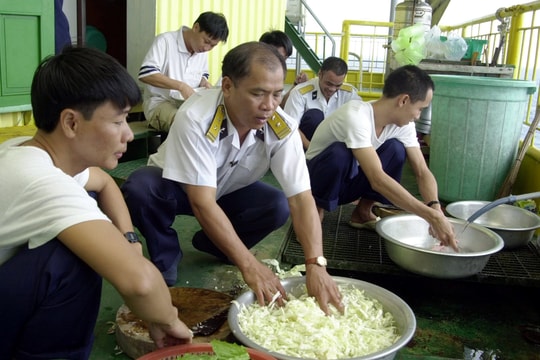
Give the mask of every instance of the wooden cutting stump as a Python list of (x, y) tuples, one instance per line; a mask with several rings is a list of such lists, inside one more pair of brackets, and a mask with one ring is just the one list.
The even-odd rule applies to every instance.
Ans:
[[(170, 288), (173, 305), (178, 308), (179, 318), (190, 328), (196, 324), (218, 313), (228, 306), (233, 299), (230, 295), (215, 291), (206, 289), (180, 287), (182, 288)], [(118, 310), (116, 316), (116, 323), (115, 334), (117, 343), (125, 354), (135, 359), (155, 350), (156, 346), (149, 336), (148, 330), (144, 322), (136, 317), (124, 303)], [(193, 343), (207, 343), (214, 339), (225, 340), (232, 334), (226, 320), (225, 323), (214, 333), (206, 337), (196, 336), (193, 339)]]

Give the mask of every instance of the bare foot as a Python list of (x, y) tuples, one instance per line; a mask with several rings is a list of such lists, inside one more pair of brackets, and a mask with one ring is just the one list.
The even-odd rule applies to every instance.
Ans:
[(369, 200), (365, 199), (360, 199), (360, 200), (351, 215), (350, 221), (355, 223), (359, 223), (361, 224), (369, 221), (376, 220), (376, 215), (371, 211), (374, 201)]

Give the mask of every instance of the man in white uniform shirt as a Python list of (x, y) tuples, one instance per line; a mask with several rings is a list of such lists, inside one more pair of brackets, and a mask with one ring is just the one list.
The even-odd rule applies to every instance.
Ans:
[[(285, 297), (286, 293), (277, 276), (265, 265), (258, 261), (249, 250), (271, 232), (285, 224), (290, 212), (293, 225), (306, 257), (308, 292), (315, 296), (322, 310), (328, 313), (328, 303), (343, 311), (337, 286), (326, 270), (322, 246), (322, 231), (314, 200), (310, 190), (309, 176), (296, 122), (286, 115), (279, 106), (281, 100), (286, 69), (285, 61), (274, 46), (258, 42), (248, 42), (240, 45), (229, 51), (223, 60), (221, 89), (209, 89), (190, 97), (179, 110), (166, 140), (149, 160), (149, 165), (132, 173), (122, 187), (134, 223), (145, 238), (151, 259), (161, 271), (164, 278), (171, 287), (175, 284), (182, 253), (177, 235), (172, 225), (177, 215), (194, 215), (202, 228), (191, 240), (195, 248), (238, 266), (246, 283), (254, 292), (261, 306), (279, 292)], [(283, 190), (260, 181), (269, 168), (272, 172)]]
[(343, 83), (348, 71), (348, 67), (345, 61), (337, 57), (329, 57), (323, 61), (317, 77), (314, 78), (294, 87), (287, 95), (288, 96), (284, 108), (285, 112), (290, 115), (299, 122), (299, 128), (304, 149), (307, 149), (312, 136), (319, 123), (327, 116), (347, 102), (353, 99), (361, 99), (356, 88), (349, 84)]
[[(377, 219), (371, 209), (376, 201), (393, 204), (425, 219), (430, 225), (430, 233), (444, 244), (457, 249), (453, 228), (445, 216), (438, 200), (437, 184), (425, 161), (417, 140), (414, 120), (418, 118), (422, 110), (430, 104), (433, 95), (434, 85), (428, 73), (413, 65), (398, 68), (388, 76), (385, 82), (382, 97), (371, 103), (355, 100), (346, 104), (325, 119), (316, 130), (309, 147), (306, 156), (311, 178), (312, 189), (322, 221), (324, 210), (332, 211), (342, 204), (346, 204), (359, 200), (349, 222), (352, 227), (374, 229)], [(419, 201), (400, 184), (402, 169), (407, 158), (417, 178), (420, 193), (425, 202)]]
[(226, 42), (228, 35), (228, 27), (225, 17), (221, 14), (210, 12), (203, 12), (196, 20), (191, 28), (184, 26), (179, 30), (158, 34), (145, 57), (141, 66), (138, 77), (145, 85), (143, 107), (145, 116), (152, 128), (166, 133), (169, 129), (177, 110), (185, 99), (189, 98), (198, 88), (210, 88), (208, 65), (208, 52), (220, 42)]

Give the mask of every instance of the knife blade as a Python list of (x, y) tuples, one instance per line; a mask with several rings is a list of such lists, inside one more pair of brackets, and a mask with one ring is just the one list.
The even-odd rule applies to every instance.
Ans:
[(216, 332), (223, 324), (226, 320), (228, 315), (229, 307), (228, 305), (227, 307), (221, 310), (217, 313), (206, 319), (198, 323), (191, 327), (194, 336), (208, 336)]

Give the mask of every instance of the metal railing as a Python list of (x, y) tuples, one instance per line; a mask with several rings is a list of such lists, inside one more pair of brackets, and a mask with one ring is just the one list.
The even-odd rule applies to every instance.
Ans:
[[(514, 66), (514, 79), (527, 80), (540, 85), (540, 12), (540, 1), (534, 1), (529, 3), (500, 9), (494, 14), (456, 25), (440, 27), (444, 35), (457, 34), (464, 38), (488, 41), (484, 49), (478, 56), (476, 65), (490, 67)], [(347, 60), (349, 68), (347, 80), (358, 88), (362, 97), (368, 99), (379, 98), (388, 67), (389, 49), (392, 38), (393, 23), (353, 20), (344, 20), (341, 33), (331, 34), (340, 51), (340, 57)], [(331, 55), (328, 52), (328, 35), (314, 32), (305, 32), (306, 41), (321, 59)], [(530, 97), (524, 125), (528, 127), (535, 115), (536, 107), (540, 98), (540, 90)]]
[[(330, 33), (341, 52), (339, 56), (347, 61), (349, 69), (346, 81), (358, 88), (363, 99), (374, 99), (380, 97), (384, 81), (390, 38), (389, 31), (394, 27), (392, 22), (379, 22), (355, 20), (346, 20), (343, 22), (342, 33)], [(330, 55), (328, 43), (330, 38), (325, 34), (314, 32), (305, 32), (305, 40), (322, 60)]]

